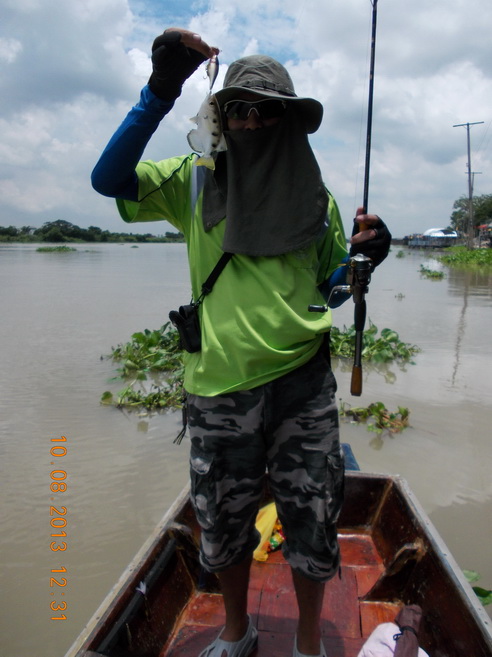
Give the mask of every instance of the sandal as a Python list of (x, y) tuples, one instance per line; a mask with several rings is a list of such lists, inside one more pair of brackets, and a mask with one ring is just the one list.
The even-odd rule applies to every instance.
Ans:
[(234, 642), (227, 642), (220, 639), (220, 635), (206, 648), (200, 653), (199, 657), (222, 657), (224, 650), (227, 657), (248, 657), (257, 646), (258, 638), (258, 634), (256, 629), (253, 625), (249, 616), (249, 622), (248, 628), (244, 636), (241, 640)]
[(320, 651), (319, 655), (315, 656), (310, 656), (299, 652), (297, 648), (297, 636), (295, 636), (294, 646), (293, 653), (293, 657), (327, 657), (323, 642), (321, 640), (320, 643)]

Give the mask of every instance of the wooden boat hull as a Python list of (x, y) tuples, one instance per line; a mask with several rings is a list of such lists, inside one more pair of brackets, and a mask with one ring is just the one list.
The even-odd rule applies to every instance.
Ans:
[[(341, 574), (327, 585), (322, 617), (322, 629), (328, 654), (332, 656), (356, 657), (362, 645), (377, 624), (393, 620), (403, 604), (419, 604), (424, 611), (419, 637), (421, 646), (433, 657), (492, 657), (492, 623), (437, 532), (402, 478), (395, 476), (348, 472), (346, 478), (346, 499), (339, 523), (339, 538), (342, 554)], [(198, 546), (199, 533), (189, 501), (189, 491), (186, 487), (128, 567), (65, 657), (131, 657), (195, 657), (213, 640), (223, 623), (223, 612), (216, 578), (203, 573), (198, 564)], [(259, 631), (258, 657), (283, 657), (291, 654), (297, 611), (290, 572), (280, 552), (275, 552), (263, 563), (254, 562), (251, 577), (249, 610)]]

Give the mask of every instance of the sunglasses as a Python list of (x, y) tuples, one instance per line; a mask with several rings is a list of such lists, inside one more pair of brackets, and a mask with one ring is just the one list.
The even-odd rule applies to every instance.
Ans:
[(257, 101), (231, 100), (224, 104), (224, 112), (228, 119), (241, 120), (246, 122), (252, 110), (256, 111), (260, 119), (270, 119), (282, 117), (286, 110), (286, 102), (281, 100), (271, 99), (264, 99)]

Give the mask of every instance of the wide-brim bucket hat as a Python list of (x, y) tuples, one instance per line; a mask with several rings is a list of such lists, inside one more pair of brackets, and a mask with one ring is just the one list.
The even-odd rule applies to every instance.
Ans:
[(307, 133), (314, 133), (320, 126), (323, 114), (323, 105), (315, 99), (297, 97), (292, 80), (284, 66), (274, 59), (265, 55), (253, 55), (238, 59), (229, 65), (224, 81), (223, 89), (214, 94), (221, 109), (228, 101), (238, 98), (238, 94), (246, 92), (254, 94), (260, 97), (277, 98), (294, 103), (304, 118)]

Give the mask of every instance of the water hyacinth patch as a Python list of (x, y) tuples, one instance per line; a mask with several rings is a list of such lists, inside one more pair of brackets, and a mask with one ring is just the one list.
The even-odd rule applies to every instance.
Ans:
[(444, 272), (436, 270), (434, 270), (424, 266), (425, 265), (420, 265), (420, 274), (426, 278), (434, 280), (442, 280), (445, 276)]
[[(152, 411), (181, 408), (183, 393), (182, 385), (183, 375), (183, 367), (178, 334), (169, 322), (158, 329), (152, 331), (148, 329), (133, 334), (129, 342), (113, 347), (110, 357), (114, 362), (121, 363), (118, 368), (119, 378), (128, 382), (124, 388), (114, 395), (111, 391), (104, 392), (100, 403), (128, 409), (143, 408)], [(148, 390), (145, 382), (152, 380)]]
[(66, 246), (48, 246), (46, 247), (40, 247), (36, 249), (36, 252), (43, 253), (66, 253), (78, 251), (75, 248)]
[[(484, 606), (492, 604), (492, 590), (485, 589), (481, 587), (477, 586), (472, 586), (472, 588), (475, 593), (480, 601)], [(480, 575), (476, 571), (466, 570), (462, 570), (468, 582), (472, 584), (476, 582), (480, 579)]]
[[(383, 328), (378, 336), (378, 328), (369, 320), (369, 326), (364, 332), (362, 358), (367, 361), (378, 363), (390, 362), (396, 360), (410, 363), (413, 356), (421, 350), (417, 346), (402, 342), (397, 332), (388, 328)], [(355, 339), (355, 325), (349, 328), (345, 327), (341, 330), (336, 327), (332, 327), (330, 335), (331, 353), (333, 357), (348, 358), (353, 358)]]
[[(157, 411), (177, 409), (181, 407), (183, 396), (183, 373), (182, 352), (179, 345), (179, 336), (173, 326), (168, 322), (155, 331), (147, 329), (133, 334), (128, 342), (112, 348), (111, 359), (118, 364), (116, 379), (123, 379), (127, 385), (117, 393), (109, 391), (104, 392), (101, 398), (101, 404), (130, 409), (144, 408), (151, 411)], [(396, 332), (387, 328), (382, 330), (379, 336), (377, 326), (371, 323), (364, 332), (363, 349), (362, 355), (364, 360), (376, 363), (385, 363), (393, 361), (410, 362), (413, 355), (419, 351), (418, 347), (403, 343)], [(341, 329), (334, 327), (331, 332), (331, 351), (334, 358), (348, 359), (353, 357), (355, 338), (355, 327)]]
[(492, 267), (492, 249), (488, 248), (475, 249), (471, 249), (462, 246), (458, 247), (452, 247), (445, 253), (447, 254), (438, 257), (439, 262), (452, 267)]
[(366, 423), (368, 431), (382, 434), (385, 430), (391, 434), (399, 433), (409, 426), (409, 408), (399, 407), (397, 412), (390, 412), (381, 401), (372, 403), (366, 407), (352, 407), (347, 403), (342, 401), (339, 410), (340, 417), (348, 419), (353, 422), (358, 423)]

